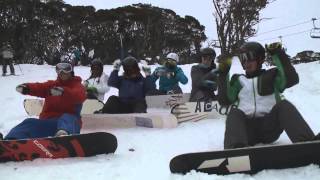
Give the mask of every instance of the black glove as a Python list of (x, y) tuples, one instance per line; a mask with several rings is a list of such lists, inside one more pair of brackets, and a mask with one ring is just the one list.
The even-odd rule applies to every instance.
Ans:
[(213, 89), (216, 90), (217, 89), (217, 85), (216, 82), (208, 80), (205, 80), (201, 82), (201, 86), (209, 89)]
[(279, 42), (274, 42), (276, 43), (272, 43), (268, 45), (266, 43), (265, 47), (266, 51), (271, 55), (284, 53), (284, 50), (281, 43)]
[(26, 94), (30, 93), (30, 88), (25, 84), (21, 84), (16, 87), (16, 91), (22, 94), (26, 95)]

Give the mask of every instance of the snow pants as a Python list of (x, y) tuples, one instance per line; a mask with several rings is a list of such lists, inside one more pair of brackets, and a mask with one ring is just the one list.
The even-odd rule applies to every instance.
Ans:
[(80, 132), (80, 117), (76, 116), (77, 115), (69, 114), (66, 113), (64, 114), (58, 118), (42, 119), (32, 118), (28, 118), (16, 126), (9, 132), (5, 138), (6, 139), (17, 139), (38, 138), (45, 137), (54, 136), (58, 130), (64, 130), (68, 132), (68, 134), (79, 134)]
[(147, 105), (145, 100), (140, 100), (129, 102), (122, 102), (119, 97), (115, 96), (110, 96), (106, 103), (105, 104), (102, 110), (102, 113), (118, 114), (129, 113), (146, 113), (147, 109)]
[(5, 75), (7, 72), (7, 68), (8, 64), (10, 68), (10, 73), (13, 74), (15, 74), (14, 65), (13, 67), (13, 63), (12, 61), (14, 60), (10, 59), (7, 59), (3, 58), (2, 60), (3, 62), (2, 67), (2, 71), (3, 73), (1, 74)]
[(277, 140), (284, 130), (292, 142), (298, 142), (312, 140), (316, 137), (313, 132), (293, 104), (286, 100), (282, 100), (273, 107), (269, 113), (262, 117), (254, 118), (250, 118), (246, 116), (244, 112), (236, 108), (232, 108), (226, 119), (226, 124), (224, 144), (224, 148), (227, 149), (244, 147), (248, 146), (252, 146), (258, 143), (271, 143)]

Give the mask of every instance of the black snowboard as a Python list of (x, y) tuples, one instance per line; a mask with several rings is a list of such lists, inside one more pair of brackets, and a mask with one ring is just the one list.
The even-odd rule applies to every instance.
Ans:
[(184, 174), (192, 170), (193, 170), (210, 174), (221, 174), (225, 175), (235, 173), (247, 173), (252, 174), (265, 169), (279, 169), (292, 168), (309, 165), (310, 164), (320, 164), (320, 141), (311, 141), (309, 142), (296, 143), (287, 145), (271, 145), (265, 146), (234, 149), (220, 151), (206, 152), (192, 153), (179, 155), (173, 158), (170, 163), (170, 168), (172, 173), (180, 173)]
[(4, 140), (0, 141), (0, 162), (15, 161), (32, 160), (38, 158), (50, 158), (54, 159), (58, 158), (77, 157), (86, 157), (101, 154), (114, 153), (117, 147), (117, 140), (115, 136), (111, 134), (103, 132), (75, 135), (57, 137), (41, 138), (34, 139), (16, 140)]

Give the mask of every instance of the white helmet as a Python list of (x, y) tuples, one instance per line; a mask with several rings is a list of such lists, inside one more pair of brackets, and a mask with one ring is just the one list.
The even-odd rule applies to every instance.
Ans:
[(177, 62), (179, 62), (179, 56), (175, 53), (169, 53), (166, 58), (169, 59), (171, 59)]

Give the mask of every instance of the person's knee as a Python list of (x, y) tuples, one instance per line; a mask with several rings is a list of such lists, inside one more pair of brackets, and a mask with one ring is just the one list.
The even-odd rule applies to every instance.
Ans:
[(277, 103), (278, 108), (285, 108), (283, 109), (291, 108), (295, 108), (295, 107), (292, 103), (287, 100), (281, 100), (281, 101)]

